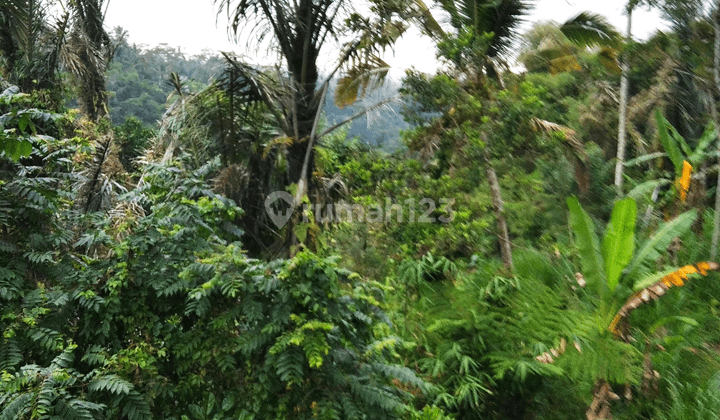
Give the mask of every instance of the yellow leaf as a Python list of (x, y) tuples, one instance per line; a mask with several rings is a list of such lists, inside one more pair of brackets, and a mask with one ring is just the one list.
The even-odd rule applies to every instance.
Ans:
[(720, 269), (720, 265), (714, 262), (708, 262), (706, 261), (691, 265), (687, 265), (663, 277), (658, 281), (645, 288), (638, 291), (629, 297), (613, 319), (608, 328), (611, 332), (617, 336), (621, 336), (621, 332), (617, 328), (619, 321), (628, 316), (630, 312), (643, 304), (656, 299), (665, 294), (668, 289), (673, 286), (683, 286), (689, 275), (697, 273), (706, 276), (708, 271), (716, 271)]
[(681, 203), (685, 203), (689, 189), (691, 179), (691, 175), (693, 167), (690, 164), (690, 163), (684, 160), (683, 163), (683, 168), (681, 177), (677, 181), (676, 179), (675, 185), (678, 190), (680, 194)]

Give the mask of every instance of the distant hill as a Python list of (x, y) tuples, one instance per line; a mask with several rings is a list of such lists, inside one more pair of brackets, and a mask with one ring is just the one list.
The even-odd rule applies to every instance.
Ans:
[(331, 81), (329, 89), (324, 106), (324, 111), (329, 125), (339, 123), (364, 109), (380, 102), (388, 98), (395, 97), (395, 100), (391, 101), (379, 108), (371, 111), (365, 115), (352, 121), (348, 137), (357, 137), (364, 143), (377, 146), (387, 151), (393, 151), (404, 147), (400, 139), (400, 131), (410, 127), (404, 120), (400, 112), (402, 107), (401, 99), (398, 95), (400, 83), (389, 78), (381, 88), (369, 93), (355, 104), (341, 109), (334, 104), (334, 96), (337, 80)]
[[(148, 125), (155, 125), (161, 118), (166, 109), (167, 97), (173, 88), (166, 82), (171, 72), (177, 72), (182, 79), (187, 80), (190, 91), (198, 91), (213, 81), (221, 72), (226, 62), (222, 56), (209, 52), (199, 55), (187, 56), (178, 49), (164, 44), (148, 49), (122, 42), (108, 71), (108, 90), (110, 94), (110, 117), (115, 124), (122, 124), (129, 116), (135, 116)], [(398, 97), (392, 101), (351, 122), (348, 135), (352, 138), (357, 137), (362, 142), (390, 151), (403, 147), (400, 138), (400, 131), (409, 127), (400, 114), (402, 106)], [(354, 105), (340, 109), (334, 103), (334, 94), (337, 80), (332, 80), (324, 106), (324, 112), (329, 126), (339, 123), (364, 109), (389, 97), (396, 96), (400, 85), (398, 81), (388, 79), (382, 88), (372, 91)]]

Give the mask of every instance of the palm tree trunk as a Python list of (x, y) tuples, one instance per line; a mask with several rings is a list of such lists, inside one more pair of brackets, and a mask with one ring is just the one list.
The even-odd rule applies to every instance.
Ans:
[[(628, 88), (629, 81), (628, 80), (629, 66), (627, 57), (623, 59), (622, 68), (620, 94), (619, 123), (618, 124), (618, 140), (617, 157), (615, 171), (615, 182), (618, 192), (622, 192), (623, 175), (625, 152), (627, 140), (626, 126), (627, 122)], [(631, 42), (632, 11), (633, 5), (628, 5), (627, 12), (628, 13), (626, 35), (626, 42)]]
[(514, 270), (511, 245), (507, 224), (504, 212), (504, 207), (499, 182), (494, 168), (491, 162), (487, 147), (484, 152), (484, 158), (486, 165), (486, 173), (490, 189), (493, 207), (497, 222), (499, 245), (500, 243), (501, 256), (505, 269), (512, 273)]
[[(716, 93), (720, 95), (720, 4), (720, 0), (716, 0), (715, 10), (713, 14), (713, 23), (715, 35), (714, 46), (714, 56), (713, 69)], [(715, 209), (711, 249), (710, 258), (715, 258), (718, 252), (718, 245), (720, 241), (720, 171), (718, 177), (717, 186), (715, 194)], [(713, 103), (712, 115), (716, 130), (720, 130), (720, 123), (716, 107), (716, 103)], [(718, 140), (718, 149), (720, 152), (720, 134)]]

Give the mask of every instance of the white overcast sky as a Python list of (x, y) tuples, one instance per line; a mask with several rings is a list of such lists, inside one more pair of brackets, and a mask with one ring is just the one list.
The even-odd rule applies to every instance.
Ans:
[[(105, 23), (109, 30), (119, 25), (129, 32), (129, 43), (153, 46), (163, 43), (181, 48), (184, 53), (195, 54), (206, 48), (221, 51), (231, 51), (241, 54), (255, 54), (247, 49), (245, 41), (242, 45), (229, 43), (227, 35), (227, 20), (225, 15), (217, 16), (212, 0), (110, 0)], [(591, 11), (605, 16), (620, 32), (625, 33), (626, 21), (623, 9), (628, 0), (539, 0), (529, 15), (523, 31), (531, 26), (533, 22), (552, 20), (560, 22), (574, 16), (582, 11)], [(436, 65), (434, 58), (435, 52), (429, 39), (420, 35), (418, 31), (409, 31), (396, 46), (394, 53), (388, 52), (384, 58), (394, 68), (398, 70), (414, 67), (422, 71), (433, 72)], [(646, 39), (657, 30), (666, 28), (657, 11), (650, 11), (641, 8), (633, 13), (633, 34), (636, 39)], [(268, 61), (257, 57), (254, 61)], [(335, 57), (331, 51), (329, 57)], [(426, 5), (433, 2), (426, 0)]]

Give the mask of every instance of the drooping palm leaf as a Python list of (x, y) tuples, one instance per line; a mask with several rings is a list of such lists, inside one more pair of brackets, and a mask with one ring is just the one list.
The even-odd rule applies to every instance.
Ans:
[(335, 92), (334, 102), (341, 109), (354, 103), (365, 95), (370, 90), (374, 90), (382, 85), (391, 67), (381, 59), (374, 54), (362, 63), (352, 67), (347, 71), (345, 76), (339, 79)]
[[(7, 25), (4, 29), (8, 29), (8, 32), (23, 49), (27, 49), (27, 43), (32, 40), (31, 29), (33, 25), (33, 16), (35, 13), (26, 1), (18, 0), (0, 0), (0, 22), (3, 26)], [(4, 44), (12, 40), (2, 40)]]
[(435, 38), (439, 38), (446, 34), (445, 32), (432, 14), (430, 10), (422, 0), (412, 0), (410, 10), (411, 14), (410, 18), (418, 23), (423, 27), (423, 31), (430, 36)]
[(689, 279), (689, 275), (694, 274), (707, 275), (707, 271), (716, 271), (720, 269), (720, 265), (714, 262), (699, 262), (699, 263), (685, 266), (664, 276), (650, 285), (641, 289), (630, 296), (619, 310), (613, 319), (608, 328), (612, 332), (617, 336), (623, 335), (618, 327), (619, 322), (630, 314), (630, 312), (645, 303), (655, 300), (664, 295), (669, 288), (675, 286), (680, 287)]
[(565, 36), (574, 43), (581, 46), (590, 47), (596, 46), (616, 48), (620, 45), (622, 38), (620, 34), (603, 16), (588, 12), (582, 12), (575, 17), (565, 22), (560, 29)]
[(531, 119), (531, 126), (534, 130), (549, 133), (562, 133), (564, 141), (562, 143), (571, 154), (574, 165), (576, 181), (581, 192), (585, 193), (588, 190), (590, 181), (589, 160), (589, 156), (585, 150), (583, 143), (576, 137), (576, 132), (569, 127), (535, 117)]
[(517, 0), (440, 0), (441, 6), (451, 15), (451, 25), (457, 29), (471, 28), (476, 38), (481, 39), (482, 35), (492, 33), (493, 37), (487, 48), (486, 56), (493, 58), (502, 55), (508, 51), (517, 35), (517, 31), (531, 7), (530, 1)]

